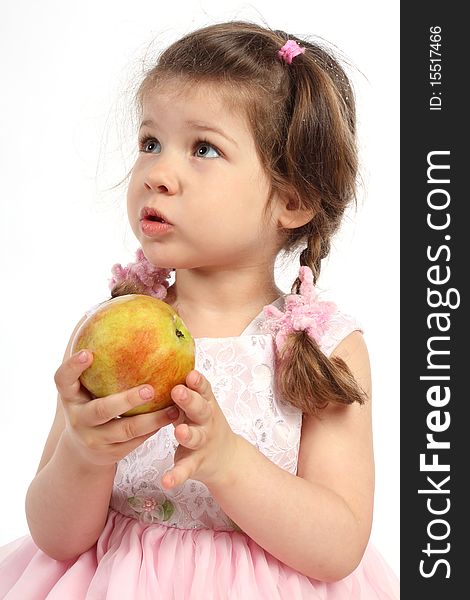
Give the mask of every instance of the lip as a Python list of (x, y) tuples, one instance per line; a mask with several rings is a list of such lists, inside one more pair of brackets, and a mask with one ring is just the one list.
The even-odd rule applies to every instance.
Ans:
[(140, 222), (140, 229), (143, 234), (147, 237), (152, 238), (157, 237), (168, 232), (173, 229), (173, 225), (168, 223), (163, 223), (156, 221), (149, 220), (144, 218)]
[[(147, 237), (154, 238), (166, 233), (173, 228), (173, 226), (160, 211), (153, 207), (149, 206), (144, 206), (140, 212), (140, 231)], [(155, 218), (161, 218), (164, 222), (157, 221)]]
[(140, 213), (140, 217), (141, 225), (143, 221), (152, 223), (157, 222), (149, 217), (156, 217), (161, 219), (165, 222), (162, 224), (172, 225), (162, 212), (153, 207), (146, 206), (141, 209)]

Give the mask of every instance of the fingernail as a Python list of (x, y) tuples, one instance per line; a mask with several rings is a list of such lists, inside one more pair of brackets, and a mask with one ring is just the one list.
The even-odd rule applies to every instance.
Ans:
[(86, 363), (88, 359), (88, 353), (85, 351), (81, 351), (78, 356), (78, 359), (80, 363)]
[(147, 387), (143, 387), (145, 388), (140, 389), (139, 393), (142, 399), (143, 398), (145, 400), (151, 399), (153, 395), (153, 391), (149, 388)]
[(176, 407), (172, 406), (166, 412), (166, 413), (170, 419), (176, 419), (179, 415), (179, 411)]

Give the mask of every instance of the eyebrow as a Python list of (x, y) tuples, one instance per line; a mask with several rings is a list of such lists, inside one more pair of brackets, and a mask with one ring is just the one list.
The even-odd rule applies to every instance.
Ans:
[[(185, 121), (183, 124), (191, 128), (199, 130), (210, 131), (220, 135), (236, 146), (238, 149), (238, 145), (234, 139), (227, 134), (222, 130), (212, 125), (203, 122), (197, 121)], [(140, 128), (144, 126), (154, 126), (155, 124), (152, 119), (146, 119), (141, 123)]]

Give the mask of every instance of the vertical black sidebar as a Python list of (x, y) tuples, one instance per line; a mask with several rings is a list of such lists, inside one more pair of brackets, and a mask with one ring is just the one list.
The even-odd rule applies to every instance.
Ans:
[(457, 599), (469, 597), (468, 580), (470, 561), (468, 557), (470, 497), (470, 429), (470, 330), (468, 310), (470, 243), (470, 194), (466, 181), (470, 174), (468, 86), (469, 27), (459, 3), (430, 1), (422, 4), (401, 3), (400, 93), (401, 97), (401, 210), (401, 310), (401, 594), (403, 599)]

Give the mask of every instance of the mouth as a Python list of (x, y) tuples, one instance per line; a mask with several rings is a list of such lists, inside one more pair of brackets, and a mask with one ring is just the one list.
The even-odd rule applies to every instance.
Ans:
[(157, 222), (166, 224), (171, 225), (171, 223), (167, 220), (163, 214), (152, 207), (144, 207), (140, 213), (140, 220), (143, 221)]

